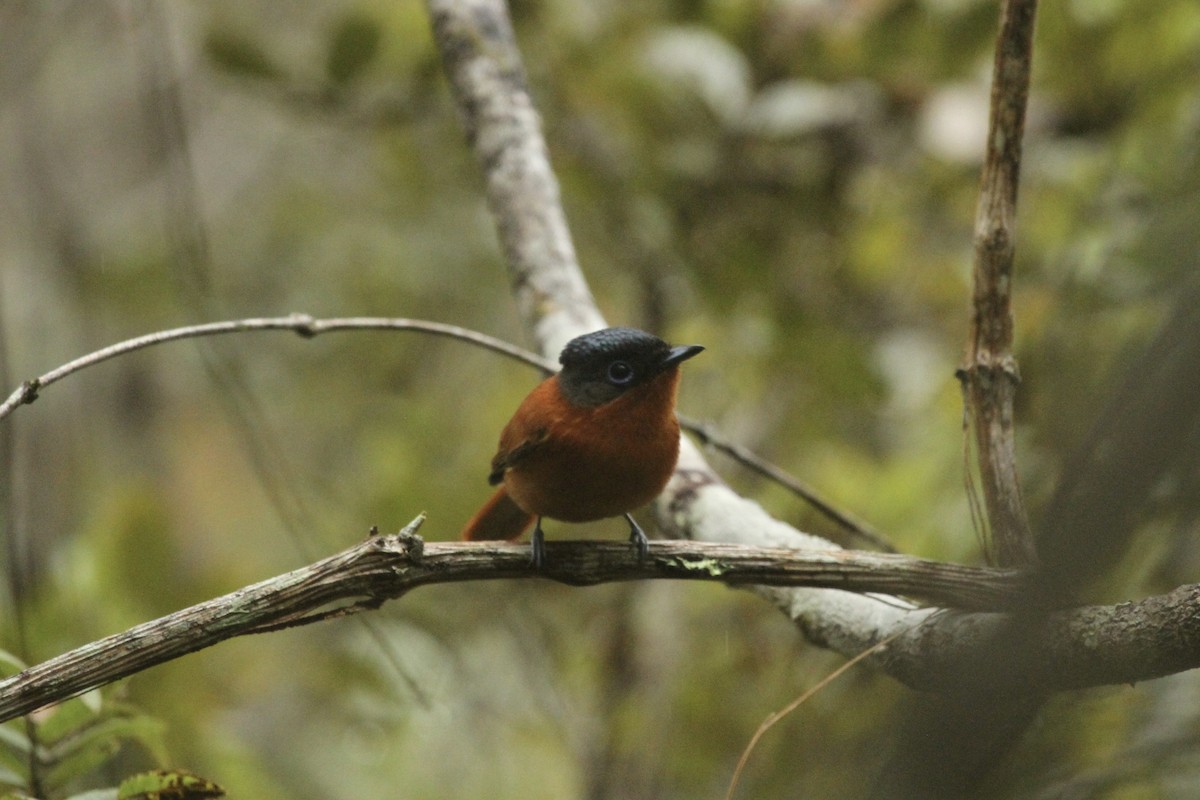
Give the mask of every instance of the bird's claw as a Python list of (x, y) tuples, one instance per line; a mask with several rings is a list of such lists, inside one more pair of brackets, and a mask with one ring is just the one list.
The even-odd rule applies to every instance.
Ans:
[(647, 536), (631, 515), (627, 513), (625, 517), (630, 525), (630, 541), (636, 550), (639, 561), (643, 561), (648, 557), (649, 549), (649, 544)]
[(531, 553), (530, 564), (536, 570), (540, 570), (544, 567), (545, 561), (545, 544), (544, 535), (541, 526), (541, 520), (539, 516), (531, 537)]

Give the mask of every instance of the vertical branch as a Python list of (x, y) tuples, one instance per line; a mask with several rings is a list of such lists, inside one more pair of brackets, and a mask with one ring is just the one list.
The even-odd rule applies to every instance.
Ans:
[(606, 325), (580, 270), (559, 197), (559, 185), (551, 168), (539, 117), (528, 90), (525, 73), (507, 8), (503, 0), (427, 0), (434, 35), (470, 144), (483, 170), (489, 207), (496, 224), (520, 313), (542, 354), (554, 357), (571, 337)]
[[(28, 661), (31, 657), (29, 642), (29, 617), (28, 608), (31, 592), (30, 579), (24, 547), (25, 531), (19, 527), (17, 511), (14, 506), (16, 495), (14, 484), (17, 475), (16, 436), (15, 426), (10, 422), (6, 425), (0, 425), (0, 535), (4, 540), (3, 573), (0, 577), (10, 603), (15, 629), (16, 650), (22, 660)], [(24, 733), (31, 746), (27, 752), (28, 790), (36, 796), (43, 796), (42, 764), (38, 756), (41, 746), (38, 727), (33, 718), (27, 716), (24, 721)], [(8, 361), (8, 349), (4, 309), (0, 305), (0, 381), (4, 386), (11, 383)]]
[(965, 361), (959, 374), (963, 387), (966, 412), (974, 432), (986, 517), (985, 532), (991, 561), (1004, 565), (1029, 564), (1036, 558), (1017, 473), (1013, 432), (1013, 402), (1020, 375), (1012, 352), (1013, 328), (1011, 297), (1015, 218), (1023, 133), (1030, 78), (1036, 0), (1004, 0), (995, 54), (988, 139), (975, 224), (971, 331)]

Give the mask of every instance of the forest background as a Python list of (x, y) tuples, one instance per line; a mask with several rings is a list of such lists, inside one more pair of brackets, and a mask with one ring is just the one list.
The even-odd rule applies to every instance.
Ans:
[[(804, 479), (914, 555), (973, 564), (982, 560), (963, 485), (962, 397), (955, 375), (967, 336), (972, 233), (997, 13), (993, 2), (516, 2), (511, 10), (581, 263), (607, 319), (709, 348), (686, 369), (680, 407)], [(0, 7), (0, 293), (5, 387), (116, 340), (184, 323), (291, 313), (432, 318), (523, 341), (477, 172), (446, 86), (424, 6), (417, 3), (14, 3)], [(122, 775), (162, 755), (251, 798), (384, 797), (401, 782), (407, 797), (718, 797), (756, 725), (843, 661), (806, 643), (787, 619), (752, 595), (706, 584), (646, 583), (575, 589), (536, 581), (432, 586), (385, 607), (368, 627), (348, 621), (235, 641), (157, 668), (108, 692), (158, 720), (100, 769)], [(4, 646), (29, 663), (295, 566), (428, 511), (427, 537), (448, 540), (486, 494), (484, 478), (500, 427), (537, 375), (492, 354), (421, 334), (348, 333), (308, 340), (276, 334), (162, 346), (77, 375), (4, 422), (9, 457), (4, 503), (8, 574), (23, 608), (4, 617)], [(1074, 0), (1041, 8), (1022, 178), (1015, 287), (1019, 465), (1035, 526), (1160, 330), (1193, 302), (1200, 237), (1200, 7), (1190, 0)], [(1186, 673), (1148, 683), (1057, 695), (984, 782), (993, 796), (1184, 797), (1199, 778), (1200, 681)], [(748, 796), (861, 797), (901, 731), (912, 694), (891, 678), (861, 668), (832, 684), (765, 738), (745, 777)], [(1149, 493), (1113, 510), (1137, 535), (1085, 596), (1106, 603), (1158, 593), (1197, 579), (1195, 456), (1158, 475)], [(784, 519), (820, 535), (827, 524), (788, 493), (712, 455), (722, 477)], [(610, 524), (569, 531), (569, 536), (612, 535)]]

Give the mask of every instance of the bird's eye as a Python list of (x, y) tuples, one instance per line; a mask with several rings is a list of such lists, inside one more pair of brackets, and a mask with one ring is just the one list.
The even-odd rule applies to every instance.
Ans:
[(632, 367), (628, 362), (622, 360), (618, 360), (611, 363), (608, 367), (607, 378), (610, 383), (617, 386), (622, 386), (630, 384), (634, 377), (634, 371)]

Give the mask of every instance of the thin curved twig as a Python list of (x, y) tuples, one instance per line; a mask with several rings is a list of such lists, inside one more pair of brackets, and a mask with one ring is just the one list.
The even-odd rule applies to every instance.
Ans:
[(725, 796), (725, 800), (733, 800), (741, 776), (755, 748), (763, 735), (780, 721), (858, 663), (885, 648), (893, 641), (909, 631), (903, 628), (871, 647), (863, 650), (848, 660), (790, 702), (783, 708), (767, 716), (754, 733), (739, 758)]
[(309, 339), (323, 333), (348, 330), (411, 330), (464, 340), (523, 362), (547, 372), (555, 370), (551, 363), (505, 341), (473, 330), (442, 323), (402, 318), (357, 317), (318, 319), (306, 314), (294, 313), (284, 317), (254, 318), (199, 324), (155, 332), (119, 342), (71, 361), (36, 378), (26, 381), (0, 405), (0, 419), (4, 419), (18, 406), (34, 402), (42, 389), (78, 371), (119, 356), (155, 345), (184, 339), (244, 332), (274, 330), (291, 330)]
[(896, 549), (886, 537), (867, 523), (840, 509), (824, 499), (817, 491), (781, 468), (757, 455), (752, 450), (724, 439), (710, 424), (694, 420), (681, 415), (679, 419), (681, 427), (697, 436), (701, 443), (725, 454), (747, 468), (776, 483), (806, 502), (855, 538), (859, 539), (884, 552), (895, 553)]

